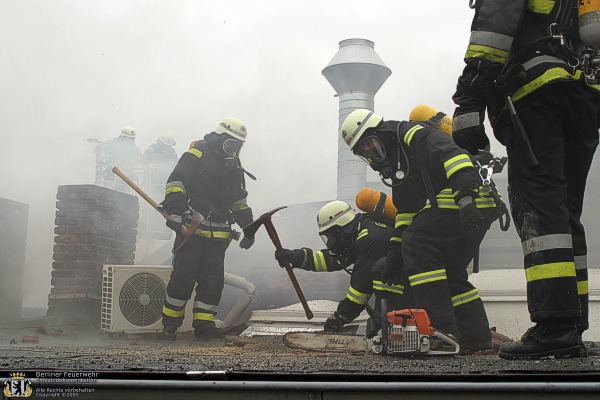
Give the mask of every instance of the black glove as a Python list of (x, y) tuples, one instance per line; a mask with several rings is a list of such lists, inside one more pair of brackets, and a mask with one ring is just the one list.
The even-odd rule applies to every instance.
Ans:
[(465, 231), (470, 232), (476, 232), (485, 230), (485, 218), (477, 208), (473, 197), (469, 196), (465, 196), (458, 201), (459, 208), (460, 218), (461, 223)]
[(284, 268), (284, 262), (288, 262), (292, 268), (302, 268), (303, 262), (304, 262), (305, 254), (302, 249), (289, 250), (288, 249), (275, 250), (275, 258), (279, 263), (280, 267)]
[(336, 310), (332, 316), (328, 317), (324, 324), (324, 332), (331, 333), (336, 333), (341, 331), (344, 324), (344, 323), (339, 316), (339, 315)]
[(387, 284), (398, 284), (401, 280), (401, 276), (403, 268), (403, 263), (402, 248), (400, 243), (391, 246), (386, 257), (383, 268), (382, 275), (382, 281)]
[(168, 227), (176, 232), (180, 232), (182, 225), (183, 221), (183, 217), (180, 215), (174, 214), (170, 214), (167, 219), (166, 222), (167, 227)]
[(456, 145), (466, 150), (473, 155), (477, 154), (479, 149), (485, 149), (490, 145), (489, 138), (487, 137), (483, 123), (483, 111), (478, 112), (464, 113), (459, 106), (455, 111), (453, 119), (453, 130), (452, 137)]
[(254, 243), (255, 239), (254, 235), (250, 236), (245, 234), (239, 244), (240, 248), (245, 249), (249, 249)]

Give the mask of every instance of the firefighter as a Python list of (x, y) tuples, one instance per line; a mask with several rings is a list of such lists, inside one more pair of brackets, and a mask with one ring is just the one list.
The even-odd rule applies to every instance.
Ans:
[(332, 272), (346, 270), (353, 265), (349, 287), (345, 298), (340, 301), (336, 311), (325, 321), (324, 332), (339, 332), (345, 324), (352, 322), (364, 310), (371, 295), (375, 293), (375, 311), (378, 313), (381, 299), (387, 299), (390, 309), (400, 309), (407, 308), (407, 302), (403, 296), (405, 286), (404, 282), (393, 284), (385, 284), (382, 280), (383, 259), (387, 253), (387, 245), (394, 229), (393, 224), (380, 217), (365, 213), (356, 213), (347, 202), (336, 200), (325, 204), (317, 213), (318, 231), (326, 245), (326, 249), (315, 251), (305, 247), (293, 250), (283, 249), (275, 252), (275, 258), (279, 261), (288, 261), (292, 267), (317, 272)]
[(477, 0), (471, 35), (465, 58), (466, 65), (459, 79), (453, 99), (456, 104), (453, 121), (454, 141), (473, 155), (490, 144), (483, 125), (486, 108), (495, 138), (505, 146), (510, 167), (508, 172), (509, 198), (513, 219), (522, 244), (530, 317), (535, 325), (526, 332), (520, 341), (503, 347), (498, 356), (507, 359), (536, 359), (548, 356), (563, 357), (579, 357), (587, 354), (580, 335), (588, 328), (588, 278), (586, 260), (586, 240), (581, 218), (586, 180), (599, 138), (600, 85), (596, 81), (598, 54), (580, 41), (577, 33), (578, 21), (577, 0), (528, 0), (509, 1), (499, 7), (497, 1)]
[(395, 219), (395, 230), (389, 242), (389, 247), (384, 266), (383, 281), (389, 283), (398, 282), (402, 272), (406, 274), (417, 306), (426, 309), (432, 324), (436, 329), (458, 338), (463, 354), (491, 353), (493, 348), (487, 315), (477, 290), (468, 280), (467, 268), (491, 224), (499, 216), (494, 200), (486, 187), (481, 185), (477, 172), (469, 155), (455, 144), (450, 136), (425, 122), (389, 121), (367, 109), (357, 109), (347, 116), (341, 127), (341, 136), (352, 152), (368, 163), (372, 169), (379, 172), (384, 183), (392, 187), (392, 198), (397, 211)]
[[(101, 185), (111, 187), (105, 182), (110, 182), (115, 183), (115, 177), (112, 171), (112, 166), (116, 166), (135, 182), (139, 182), (138, 173), (141, 167), (141, 152), (135, 144), (136, 132), (134, 128), (130, 126), (124, 126), (118, 136), (106, 142), (101, 143), (96, 146), (95, 151), (97, 159), (97, 173), (101, 170), (102, 177), (96, 177), (96, 183)], [(131, 190), (124, 182), (116, 181), (116, 186), (112, 188), (127, 193)], [(103, 168), (98, 168), (100, 164)]]
[[(252, 211), (246, 203), (247, 193), (239, 156), (247, 134), (246, 126), (238, 119), (229, 117), (223, 120), (214, 131), (206, 135), (182, 155), (167, 181), (163, 206), (170, 214), (166, 225), (177, 233), (173, 249), (177, 249), (183, 238), (180, 232), (182, 224), (189, 228), (191, 216), (195, 214), (200, 223), (183, 247), (173, 253), (173, 270), (168, 283), (162, 318), (164, 338), (168, 340), (176, 340), (176, 330), (183, 323), (185, 307), (196, 284), (193, 312), (193, 326), (196, 339), (217, 337), (223, 334), (216, 326), (214, 321), (224, 285), (224, 259), (226, 250), (232, 238), (232, 222), (244, 227), (253, 221)], [(245, 235), (239, 245), (246, 250), (252, 246), (254, 238)]]
[(174, 148), (176, 144), (173, 133), (169, 132), (165, 132), (151, 145), (144, 151), (142, 158), (142, 163), (145, 169), (152, 167), (152, 166), (160, 168), (168, 168), (171, 170), (176, 165), (178, 158)]

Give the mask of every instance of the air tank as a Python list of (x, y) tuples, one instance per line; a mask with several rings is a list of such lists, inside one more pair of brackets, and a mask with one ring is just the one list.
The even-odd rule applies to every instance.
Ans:
[(600, 0), (587, 0), (585, 1), (579, 1), (578, 9), (579, 23), (579, 33), (581, 41), (587, 46), (592, 48), (597, 51), (600, 50)]
[[(374, 42), (364, 39), (347, 39), (339, 42), (339, 49), (327, 66), (323, 69), (322, 73), (334, 89), (339, 100), (339, 118), (338, 131), (347, 115), (356, 109), (363, 108), (374, 110), (374, 96), (389, 76), (391, 72), (374, 50)], [(366, 186), (375, 186), (379, 188), (383, 186), (378, 181), (373, 184), (367, 184), (366, 174), (368, 166), (352, 153), (338, 134), (338, 175), (337, 198), (348, 202), (353, 203), (357, 192)]]

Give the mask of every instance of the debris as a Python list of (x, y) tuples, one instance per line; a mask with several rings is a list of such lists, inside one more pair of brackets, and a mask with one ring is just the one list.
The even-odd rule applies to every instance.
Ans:
[(21, 340), (22, 343), (37, 343), (39, 342), (39, 338), (38, 336), (34, 336), (24, 335)]

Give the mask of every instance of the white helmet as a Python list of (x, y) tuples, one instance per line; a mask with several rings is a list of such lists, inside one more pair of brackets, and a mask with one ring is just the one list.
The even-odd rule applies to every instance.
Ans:
[(176, 144), (176, 142), (174, 138), (174, 134), (170, 132), (164, 132), (159, 138), (160, 142), (168, 146), (175, 146)]
[(319, 234), (335, 226), (343, 227), (353, 221), (356, 216), (356, 214), (349, 204), (343, 201), (336, 200), (328, 203), (319, 210), (317, 214), (317, 221), (319, 229)]
[(359, 141), (364, 133), (367, 129), (376, 127), (383, 119), (382, 117), (367, 109), (358, 109), (351, 112), (345, 119), (341, 128), (341, 137), (349, 147), (351, 151)]
[(130, 139), (135, 139), (136, 133), (135, 135), (135, 130), (133, 127), (129, 126), (124, 126), (121, 131), (121, 132), (120, 136), (123, 137), (132, 138)]
[(216, 133), (219, 134), (225, 133), (229, 135), (235, 139), (245, 143), (247, 132), (245, 124), (237, 118), (229, 117), (223, 120), (215, 130)]

